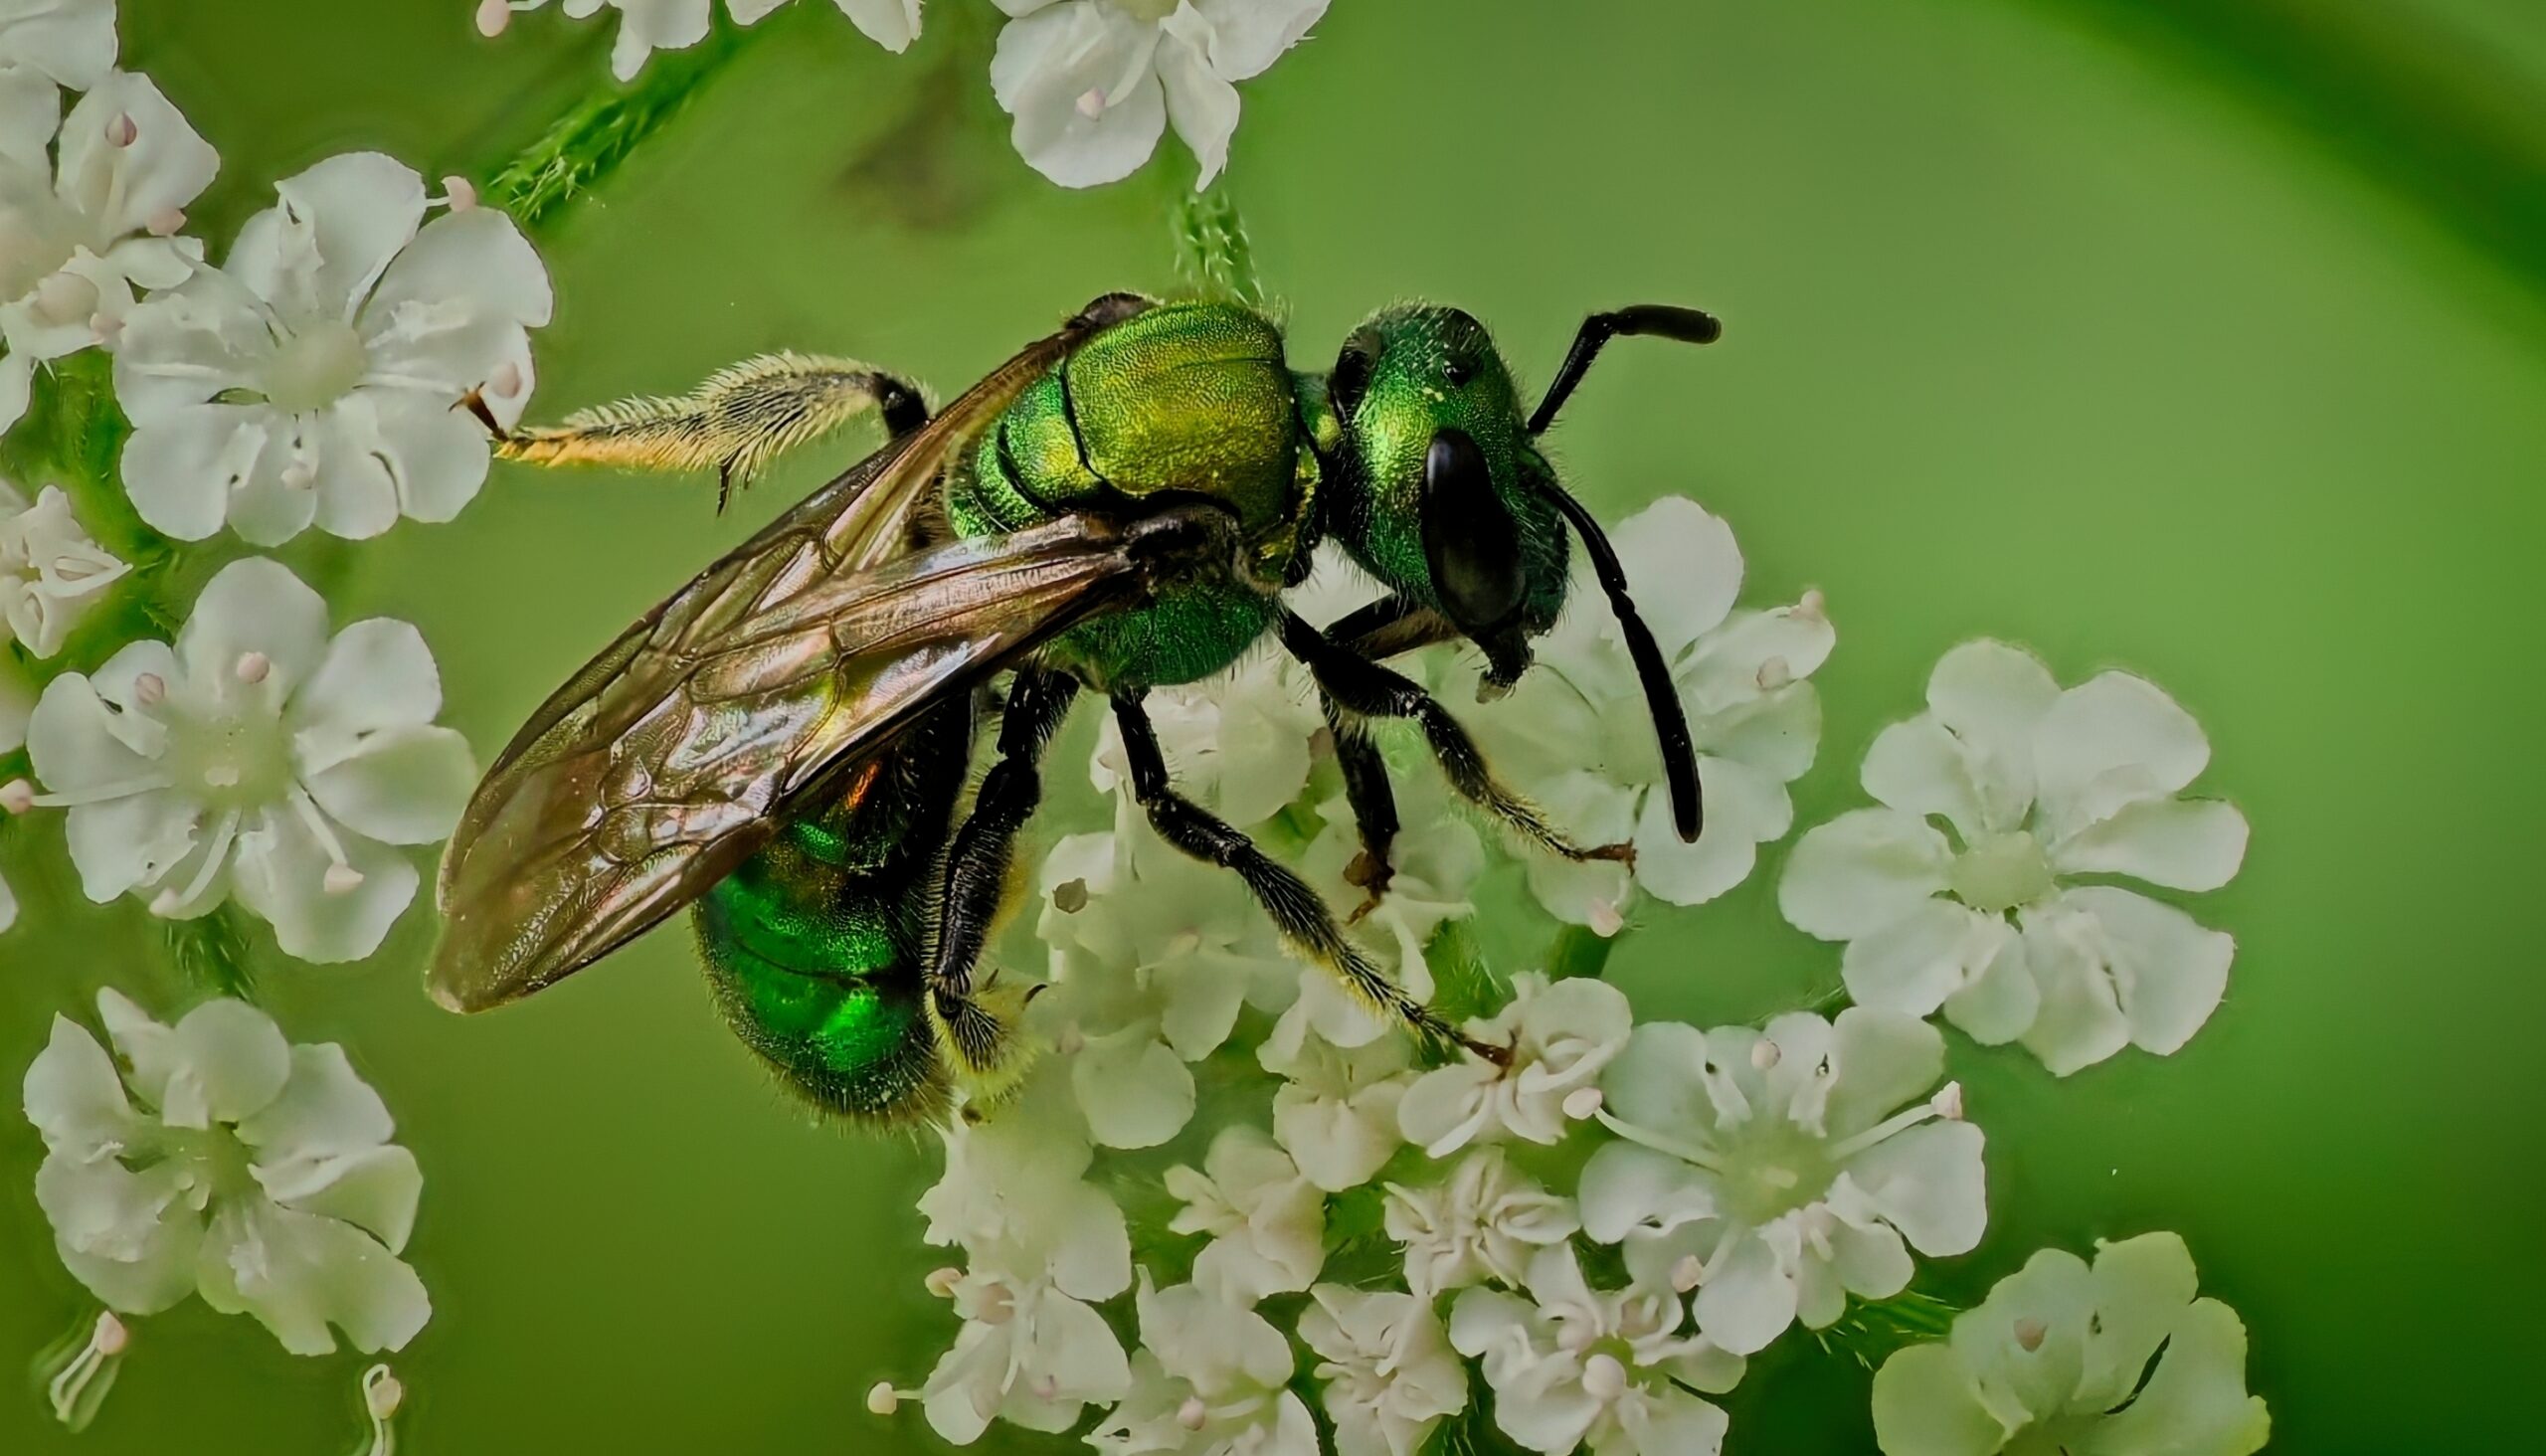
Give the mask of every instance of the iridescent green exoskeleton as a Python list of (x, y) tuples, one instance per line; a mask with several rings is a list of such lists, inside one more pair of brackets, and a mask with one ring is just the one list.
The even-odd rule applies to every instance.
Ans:
[[(1175, 788), (1142, 701), (1150, 688), (1206, 679), (1268, 636), (1307, 664), (1321, 688), (1364, 844), (1352, 876), (1373, 905), (1386, 890), (1395, 810), (1368, 720), (1413, 718), (1455, 789), (1551, 853), (1622, 858), (1624, 846), (1577, 846), (1497, 781), (1451, 714), (1382, 658), (1457, 637), (1484, 650), (1489, 696), (1528, 669), (1531, 643), (1563, 610), (1572, 541), (1581, 540), (1644, 674), (1681, 833), (1699, 833), (1698, 779), (1680, 704), (1606, 542), (1536, 444), (1604, 342), (1622, 332), (1711, 341), (1716, 321), (1693, 310), (1647, 305), (1587, 319), (1549, 391), (1530, 413), (1483, 326), (1455, 308), (1386, 309), (1353, 333), (1328, 373), (1294, 371), (1272, 319), (1235, 301), (1102, 297), (930, 418), (915, 387), (862, 364), (788, 353), (730, 368), (687, 396), (634, 400), (498, 440), (500, 454), (527, 460), (716, 469), (728, 489), (772, 455), (872, 411), (893, 438), (648, 613), (540, 707), (487, 774), (451, 844), (440, 883), (446, 923), (430, 984), (443, 1004), (469, 1011), (517, 999), (599, 959), (679, 908), (691, 907), (719, 1005), (745, 1041), (818, 1105), (879, 1123), (937, 1115), (955, 1086), (994, 1093), (1017, 1066), (1007, 1033), (1024, 991), (975, 974), (1006, 885), (1014, 840), (1039, 801), (1038, 757), (1082, 688), (1110, 696), (1137, 800), (1168, 843), (1240, 874), (1293, 947), (1416, 1032), (1500, 1057), (1459, 1035), (1370, 964), (1309, 885)], [(1321, 632), (1282, 605), (1330, 538), (1383, 584), (1383, 599)], [(967, 796), (979, 718), (1005, 677), (989, 771)]]

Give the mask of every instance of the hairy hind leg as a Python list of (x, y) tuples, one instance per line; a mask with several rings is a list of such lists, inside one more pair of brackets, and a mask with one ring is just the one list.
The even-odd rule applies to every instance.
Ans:
[(716, 470), (720, 513), (736, 485), (746, 485), (776, 456), (819, 440), (862, 415), (875, 413), (895, 439), (924, 425), (929, 409), (916, 385), (857, 361), (790, 352), (758, 356), (720, 369), (687, 395), (631, 398), (576, 413), (558, 426), (506, 430), (474, 391), (460, 401), (494, 436), (499, 456), (543, 464), (593, 463), (663, 471)]
[(976, 994), (972, 979), (1004, 893), (1015, 837), (1040, 802), (1039, 757), (1076, 697), (1077, 681), (1064, 674), (1026, 667), (1015, 674), (1002, 714), (996, 761), (978, 792), (972, 811), (952, 839), (942, 868), (940, 922), (927, 979), (931, 1012), (952, 1052), (967, 1071), (979, 1075), (994, 1072), (1001, 1063), (1005, 1028)]

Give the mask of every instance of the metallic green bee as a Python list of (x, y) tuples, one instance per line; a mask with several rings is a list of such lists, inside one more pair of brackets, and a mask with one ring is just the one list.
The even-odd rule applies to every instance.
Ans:
[[(1606, 541), (1536, 445), (1604, 343), (1620, 333), (1712, 341), (1719, 325), (1700, 311), (1651, 304), (1589, 317), (1538, 408), (1525, 415), (1511, 374), (1477, 320), (1445, 306), (1391, 307), (1355, 330), (1327, 375), (1292, 372), (1275, 322), (1242, 304), (1112, 295), (1097, 300), (930, 418), (916, 388), (861, 364), (783, 354), (727, 370), (687, 397), (631, 401), (499, 441), (516, 459), (718, 469), (728, 489), (773, 455), (872, 410), (893, 438), (645, 615), (540, 707), (481, 783), (450, 847), (439, 888), (447, 922), (430, 981), (444, 1005), (473, 1011), (529, 994), (606, 955), (679, 908), (691, 905), (718, 1003), (742, 1038), (819, 1105), (878, 1123), (938, 1115), (955, 1085), (994, 1090), (1016, 1066), (1008, 1032), (1023, 994), (975, 973), (1005, 887), (1013, 839), (1038, 803), (1038, 756), (1082, 686), (1111, 696), (1137, 798), (1163, 839), (1241, 875), (1290, 944), (1414, 1031), (1485, 1055), (1367, 962), (1307, 883), (1174, 788), (1142, 700), (1150, 688), (1207, 678), (1271, 634), (1319, 682), (1364, 847), (1352, 876), (1374, 902), (1386, 889), (1395, 810), (1367, 719), (1413, 718), (1457, 791), (1553, 853), (1623, 858), (1625, 846), (1576, 846), (1497, 781), (1452, 716), (1382, 658), (1431, 642), (1464, 637), (1486, 654), (1488, 692), (1511, 686), (1564, 604), (1571, 535), (1582, 539), (1644, 678), (1682, 836), (1701, 826), (1695, 758), (1676, 693)], [(1322, 633), (1283, 607), (1321, 539), (1336, 540), (1389, 595)], [(1008, 674), (990, 770), (964, 809), (977, 725), (998, 674)]]

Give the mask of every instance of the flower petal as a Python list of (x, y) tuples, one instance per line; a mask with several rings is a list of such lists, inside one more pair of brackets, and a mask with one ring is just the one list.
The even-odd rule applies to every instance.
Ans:
[(80, 1162), (91, 1162), (120, 1149), (133, 1132), (134, 1114), (109, 1055), (85, 1028), (57, 1013), (46, 1048), (31, 1063), (23, 1081), (23, 1101), (27, 1119), (40, 1132), (48, 1149)]
[[(215, 1123), (234, 1124), (272, 1105), (289, 1077), (290, 1047), (271, 1017), (246, 1002), (225, 998), (206, 1001), (178, 1020), (165, 1043), (134, 1042), (124, 1048), (134, 1064), (136, 1085), (158, 1085), (159, 1120), (170, 1126), (201, 1129)], [(166, 1068), (143, 1069), (145, 1045), (168, 1056)]]
[(2053, 868), (2064, 873), (2118, 873), (2175, 889), (2198, 891), (2217, 889), (2234, 877), (2242, 863), (2250, 834), (2246, 819), (2234, 806), (2218, 801), (2189, 801), (2167, 798), (2134, 803), (2058, 844), (2050, 855)]
[(56, 1231), (56, 1249), (66, 1268), (107, 1306), (128, 1314), (153, 1314), (177, 1304), (193, 1291), (200, 1221), (186, 1202), (183, 1176), (175, 1164), (163, 1163), (136, 1174), (111, 1157), (84, 1162), (59, 1152), (46, 1157), (34, 1181), (37, 1201)]
[(2030, 761), (2017, 756), (1982, 757), (1932, 715), (1923, 715), (1883, 728), (1871, 745), (1860, 774), (1866, 792), (1896, 812), (1920, 818), (1941, 816), (1952, 823), (1967, 842), (1994, 830), (2015, 827), (2031, 804)]
[[(1051, 6), (1010, 22), (1000, 31), (991, 73), (999, 103), (1014, 117), (1010, 140), (1029, 165), (1063, 187), (1085, 187), (1118, 180), (1136, 170), (1154, 151), (1167, 123), (1165, 92), (1150, 65), (1159, 32), (1111, 6), (1071, 4)], [(1091, 96), (1103, 102), (1093, 117), (1081, 107)]]
[(366, 1353), (402, 1349), (431, 1317), (430, 1299), (414, 1271), (373, 1238), (351, 1224), (251, 1196), (227, 1200), (218, 1206), (201, 1248), (197, 1273), (205, 1303), (224, 1313), (251, 1313), (293, 1355), (326, 1355), (336, 1348), (328, 1325), (338, 1326), (356, 1349)]
[[(275, 184), (278, 234), (304, 233), (315, 250), (315, 269), (307, 300), (317, 316), (348, 323), (395, 257), (414, 239), (425, 212), (427, 188), (416, 170), (385, 154), (365, 151), (333, 155)], [(260, 269), (280, 266), (285, 255), (278, 248), (242, 259), (249, 235), (243, 231), (241, 250), (235, 250), (229, 268), (267, 298), (281, 299), (285, 291), (261, 276)]]
[(1945, 653), (1932, 671), (1925, 696), (1932, 714), (1954, 733), (1990, 752), (2027, 741), (2061, 694), (2055, 679), (2039, 658), (2020, 648), (1986, 638), (1963, 642)]
[(287, 955), (316, 964), (339, 964), (364, 959), (378, 949), (391, 927), (414, 899), (420, 876), (414, 864), (399, 851), (358, 834), (339, 834), (349, 868), (359, 876), (347, 889), (329, 890), (326, 877), (333, 863), (297, 814), (281, 811), (266, 814), (263, 823), (240, 834), (235, 889), (241, 903), (273, 926), (278, 944)]
[[(430, 305), (464, 299), (473, 313), (529, 328), (549, 323), (554, 307), (553, 289), (545, 265), (509, 217), (494, 209), (480, 208), (443, 215), (425, 226), (388, 266), (364, 310), (365, 323), (393, 315), (404, 304)], [(416, 360), (402, 356), (398, 362), (411, 366)]]
[(2111, 817), (2130, 804), (2171, 795), (2188, 785), (2208, 763), (2210, 747), (2197, 722), (2167, 694), (2142, 678), (2119, 672), (2105, 672), (2062, 694), (2037, 725), (2033, 743), (2045, 823), (2056, 840)]
[(1708, 755), (1697, 761), (1706, 810), (1702, 832), (1694, 843), (1682, 840), (1674, 826), (1668, 793), (1657, 791), (1645, 797), (1634, 834), (1636, 882), (1665, 902), (1685, 906), (1707, 902), (1743, 881), (1755, 865), (1758, 845), (1781, 837), (1792, 827), (1792, 804), (1783, 783), (1745, 763)]
[(303, 761), (326, 768), (351, 752), (365, 734), (429, 725), (441, 710), (443, 695), (438, 666), (422, 636), (410, 623), (377, 617), (352, 624), (331, 640), (316, 671), (293, 696), (287, 716)]
[(1877, 1210), (1920, 1253), (1933, 1256), (1965, 1253), (1977, 1245), (1986, 1223), (1986, 1193), (1982, 1130), (1967, 1122), (1939, 1122), (1912, 1127), (1848, 1160), (1843, 1175), (1860, 1187)]
[(202, 403), (176, 407), (133, 432), (121, 456), (125, 488), (138, 515), (155, 529), (178, 540), (204, 540), (220, 530), (240, 497), (252, 487), (259, 487), (254, 524), (258, 544), (274, 545), (297, 533), (286, 505), (304, 527), (316, 506), (308, 490), (285, 491), (280, 482), (284, 452), (270, 447), (273, 412), (261, 406)]
[(1155, 55), (1159, 78), (1164, 87), (1169, 119), (1200, 164), (1196, 189), (1205, 188), (1225, 167), (1228, 147), (1240, 115), (1241, 101), (1234, 87), (1211, 70), (1198, 46), (1182, 38), (1176, 14), (1163, 23), (1167, 33)]
[(2180, 1452), (2187, 1456), (2248, 1456), (2266, 1446), (2272, 1430), (2265, 1400), (2246, 1391), (2247, 1335), (2242, 1322), (2231, 1308), (2211, 1298), (2195, 1302), (2173, 1328), (2162, 1360), (2130, 1405), (2101, 1422), (2088, 1456), (2113, 1456), (2142, 1451)]
[(1258, 75), (1301, 39), (1328, 9), (1331, 0), (1192, 0), (1192, 8), (1209, 24), (1208, 60), (1213, 72), (1230, 81), (1243, 81)]
[[(145, 76), (119, 72), (108, 75), (87, 93), (64, 120), (58, 143), (59, 188), (63, 196), (94, 209), (95, 227), (105, 238), (117, 238), (142, 230), (152, 219), (189, 206), (211, 182), (218, 168), (218, 155)], [(129, 117), (133, 131), (121, 144), (109, 136)]]
[(305, 786), (326, 816), (366, 836), (393, 844), (431, 844), (450, 836), (467, 803), (477, 778), (475, 761), (463, 736), (453, 729), (429, 726), (380, 730), (368, 736), (352, 755), (306, 777)]
[(453, 520), (479, 492), (491, 466), (492, 451), (485, 430), (466, 413), (454, 410), (449, 403), (406, 392), (380, 391), (373, 400), (378, 430), (376, 445), (394, 489), (398, 512), (414, 520), (439, 523)]
[(1731, 1236), (1732, 1247), (1696, 1293), (1692, 1304), (1695, 1321), (1706, 1337), (1732, 1354), (1747, 1356), (1763, 1349), (1796, 1320), (1799, 1296), (1796, 1283), (1758, 1230), (1742, 1229)]
[(2085, 886), (2064, 893), (2064, 906), (2092, 916), (2103, 932), (2099, 948), (2132, 1043), (2155, 1054), (2167, 1055), (2181, 1048), (2217, 1008), (2223, 997), (2235, 947), (2233, 936), (2204, 928), (2180, 910), (2116, 887)]
[(1945, 1001), (1973, 983), (2015, 937), (2014, 930), (2002, 920), (1945, 898), (1926, 900), (1894, 921), (1849, 943), (1842, 955), (1842, 974), (1851, 998), (1862, 1004), (1922, 1016), (1933, 1014)]
[(1745, 566), (1730, 527), (1692, 498), (1669, 494), (1619, 523), (1610, 535), (1641, 615), (1667, 659), (1677, 661), (1701, 637), (1723, 624), (1738, 596)]
[(1873, 1381), (1873, 1412), (1878, 1442), (1886, 1456), (1988, 1456), (2000, 1450), (2009, 1434), (1978, 1398), (1972, 1374), (1950, 1346), (1924, 1343), (1904, 1348), (1888, 1358)]
[[(906, 51), (918, 34), (921, 23), (920, 0), (834, 0), (838, 7), (862, 33), (886, 50), (897, 54)], [(765, 6), (769, 0), (758, 0)]]
[(1104, 1146), (1125, 1149), (1156, 1147), (1174, 1136), (1190, 1120), (1196, 1103), (1192, 1075), (1173, 1049), (1140, 1027), (1110, 1036), (1091, 1039), (1071, 1064), (1072, 1081), (1094, 1141)]
[(233, 680), (241, 658), (252, 651), (264, 654), (280, 689), (273, 694), (277, 701), (304, 682), (321, 661), (327, 639), (327, 611), (322, 599), (282, 565), (263, 557), (251, 557), (229, 564), (202, 590), (174, 644), (185, 675), (200, 685)]
[(1616, 1244), (1638, 1228), (1664, 1232), (1684, 1223), (1712, 1218), (1720, 1212), (1714, 1179), (1681, 1159), (1630, 1143), (1604, 1144), (1583, 1168), (1578, 1195), (1583, 1232), (1596, 1243)]
[[(390, 1114), (377, 1093), (354, 1072), (341, 1045), (326, 1043), (291, 1046), (288, 1078), (273, 1102), (239, 1124), (238, 1134), (255, 1152), (255, 1163), (267, 1178), (282, 1178), (303, 1168), (387, 1144), (395, 1129)], [(286, 1178), (296, 1191), (304, 1186), (296, 1178)]]
[(1793, 846), (1778, 887), (1779, 906), (1787, 921), (1823, 940), (1853, 940), (1892, 926), (1945, 888), (1953, 852), (1941, 833), (1913, 815), (1885, 809), (1856, 810), (1806, 831)]
[(2161, 1232), (2100, 1244), (2091, 1270), (2095, 1315), (2089, 1325), (2084, 1371), (2076, 1404), (2106, 1410), (2118, 1405), (2138, 1387), (2150, 1363), (2196, 1296), (2199, 1281), (2188, 1249), (2179, 1235)]
[(1941, 1078), (1946, 1060), (1942, 1034), (1913, 1015), (1860, 1005), (1841, 1010), (1832, 1023), (1825, 1122), (1829, 1136), (1840, 1139), (1875, 1126), (1895, 1110), (1918, 1098)]

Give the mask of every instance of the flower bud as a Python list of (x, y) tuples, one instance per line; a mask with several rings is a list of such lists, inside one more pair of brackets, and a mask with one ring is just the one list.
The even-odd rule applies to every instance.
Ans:
[(1203, 1401), (1196, 1395), (1188, 1395), (1179, 1408), (1177, 1414), (1177, 1423), (1188, 1432), (1199, 1432), (1208, 1421), (1208, 1411)]
[(1597, 1086), (1585, 1086), (1568, 1093), (1562, 1101), (1561, 1108), (1565, 1118), (1576, 1121), (1586, 1120), (1597, 1114), (1604, 1104), (1604, 1095)]
[[(870, 1413), (881, 1416), (892, 1416), (898, 1409), (900, 1395), (888, 1381), (879, 1381), (868, 1391), (865, 1403)], [(494, 0), (499, 5), (501, 0)]]
[(1625, 1367), (1616, 1358), (1605, 1353), (1592, 1355), (1584, 1364), (1581, 1383), (1585, 1392), (1604, 1402), (1613, 1400), (1625, 1392), (1628, 1382)]

